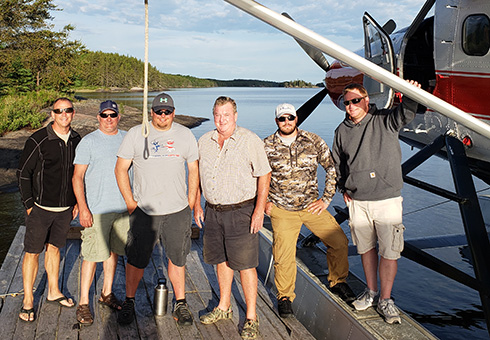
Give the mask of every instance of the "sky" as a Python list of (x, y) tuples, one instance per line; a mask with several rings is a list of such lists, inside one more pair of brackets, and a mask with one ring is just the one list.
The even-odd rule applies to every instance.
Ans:
[[(149, 0), (149, 62), (162, 72), (223, 80), (240, 79), (255, 79), (277, 81), (304, 80), (315, 84), (323, 81), (324, 73), (303, 51), (292, 38), (222, 0)], [(52, 12), (54, 27), (59, 30), (68, 24), (76, 26), (69, 39), (81, 41), (89, 50), (128, 55), (144, 60), (145, 17), (144, 0), (53, 0), (58, 9)], [(286, 12), (300, 24), (349, 50), (357, 50), (363, 46), (362, 15), (367, 11), (381, 26), (390, 19), (396, 20), (397, 28), (408, 26), (426, 0), (352, 0), (348, 1), (330, 0), (258, 0), (261, 4), (279, 13)]]

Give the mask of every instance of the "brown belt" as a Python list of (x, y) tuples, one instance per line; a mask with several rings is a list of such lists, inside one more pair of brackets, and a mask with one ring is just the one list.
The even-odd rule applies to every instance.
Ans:
[(224, 211), (230, 211), (235, 210), (254, 204), (256, 199), (253, 198), (248, 200), (239, 203), (226, 205), (216, 204), (212, 204), (208, 202), (206, 202), (206, 206), (214, 210), (219, 212)]

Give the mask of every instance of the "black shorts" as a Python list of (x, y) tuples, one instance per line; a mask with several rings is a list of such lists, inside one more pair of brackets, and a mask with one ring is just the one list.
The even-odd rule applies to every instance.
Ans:
[(186, 258), (190, 251), (191, 241), (191, 228), (192, 218), (189, 206), (178, 212), (166, 215), (160, 215), (154, 216), (148, 215), (138, 207), (130, 216), (130, 229), (128, 233), (128, 238), (125, 250), (128, 259), (128, 263), (137, 268), (143, 269), (148, 265), (154, 248), (159, 238), (161, 238), (167, 257), (171, 260), (173, 264), (180, 267), (184, 266), (186, 262)]
[(61, 212), (51, 212), (34, 205), (30, 213), (26, 218), (26, 231), (24, 241), (24, 251), (29, 253), (38, 254), (42, 252), (46, 243), (52, 244), (58, 248), (64, 247), (66, 243), (66, 238), (73, 218), (72, 213), (73, 207)]
[(203, 238), (203, 251), (204, 261), (209, 264), (218, 264), (227, 261), (230, 268), (238, 271), (257, 267), (259, 263), (259, 237), (258, 233), (250, 233), (251, 218), (254, 210), (254, 204), (251, 204), (235, 210), (223, 211), (217, 211), (207, 207), (205, 213), (205, 222)]

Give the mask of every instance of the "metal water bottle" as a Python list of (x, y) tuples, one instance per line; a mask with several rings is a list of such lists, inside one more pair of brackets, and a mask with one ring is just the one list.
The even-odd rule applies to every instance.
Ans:
[(168, 290), (166, 284), (166, 279), (164, 278), (160, 278), (154, 290), (154, 314), (158, 316), (161, 316), (166, 314), (167, 310), (168, 294)]

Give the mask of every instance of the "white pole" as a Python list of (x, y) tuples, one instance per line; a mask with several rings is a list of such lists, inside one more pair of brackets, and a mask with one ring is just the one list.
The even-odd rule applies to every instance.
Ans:
[(375, 79), (384, 83), (414, 100), (460, 123), (470, 129), (490, 139), (490, 126), (482, 121), (453, 106), (441, 99), (417, 87), (410, 84), (404, 80), (348, 50), (332, 42), (312, 31), (252, 0), (224, 0), (227, 2), (282, 31), (296, 39), (299, 39), (319, 49), (325, 53), (353, 67)]

